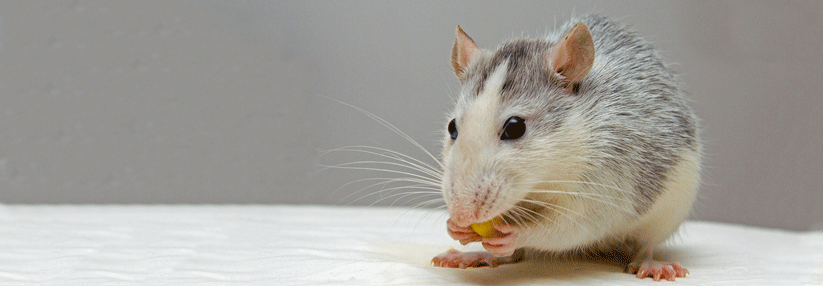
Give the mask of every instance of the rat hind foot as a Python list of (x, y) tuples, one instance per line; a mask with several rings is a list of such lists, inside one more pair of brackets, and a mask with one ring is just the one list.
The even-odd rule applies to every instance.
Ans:
[(462, 252), (452, 249), (433, 258), (432, 261), (433, 265), (438, 267), (453, 268), (458, 268), (463, 269), (471, 267), (496, 267), (500, 265), (521, 262), (524, 258), (524, 249), (519, 249), (510, 256), (499, 257), (487, 252)]
[(436, 267), (457, 268), (464, 269), (470, 267), (495, 267), (498, 265), (497, 257), (487, 252), (462, 252), (452, 249), (433, 258), (432, 262)]
[(670, 281), (674, 281), (676, 277), (678, 278), (682, 278), (689, 274), (688, 270), (684, 268), (677, 262), (660, 262), (649, 259), (641, 262), (631, 262), (626, 268), (625, 272), (631, 274), (636, 274), (636, 277), (642, 279), (650, 276), (655, 282), (664, 279)]

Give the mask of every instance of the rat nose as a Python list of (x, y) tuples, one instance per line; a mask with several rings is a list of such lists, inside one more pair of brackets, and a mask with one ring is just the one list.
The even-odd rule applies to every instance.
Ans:
[(467, 227), (474, 223), (479, 222), (477, 214), (480, 210), (473, 204), (464, 200), (455, 204), (450, 210), (450, 218), (454, 224), (463, 227)]
[(451, 193), (449, 205), (449, 214), (454, 224), (463, 227), (468, 226), (472, 224), (486, 221), (494, 217), (493, 215), (498, 213), (502, 204), (500, 199), (504, 189), (505, 180), (496, 172), (472, 170), (469, 175), (461, 174), (462, 176), (455, 176), (447, 191)]
[(472, 215), (467, 215), (463, 213), (459, 213), (461, 214), (455, 214), (451, 215), (451, 221), (456, 225), (462, 227), (468, 227), (472, 224), (476, 222), (476, 216)]

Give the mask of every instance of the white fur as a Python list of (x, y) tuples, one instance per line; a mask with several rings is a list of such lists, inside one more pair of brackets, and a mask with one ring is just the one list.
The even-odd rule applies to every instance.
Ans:
[[(461, 114), (457, 119), (458, 131), (458, 137), (450, 151), (444, 154), (443, 161), (446, 168), (444, 175), (444, 192), (451, 216), (460, 221), (475, 222), (488, 220), (508, 208), (499, 207), (492, 209), (482, 209), (474, 199), (476, 192), (485, 191), (491, 193), (498, 193), (501, 186), (495, 183), (503, 181), (501, 175), (494, 172), (496, 166), (494, 160), (497, 156), (497, 146), (499, 139), (497, 131), (500, 127), (500, 91), (506, 78), (506, 63), (498, 66), (485, 83), (485, 88), (477, 97)], [(478, 191), (478, 186), (485, 189)]]
[[(460, 96), (451, 117), (457, 121), (458, 136), (457, 140), (446, 139), (442, 155), (444, 170), (442, 187), (452, 222), (464, 226), (502, 216), (518, 231), (515, 247), (560, 253), (609, 247), (624, 243), (633, 248), (635, 261), (649, 258), (654, 246), (666, 240), (689, 214), (700, 180), (700, 147), (695, 118), (671, 74), (648, 45), (633, 34), (601, 17), (593, 16), (584, 19), (595, 34), (594, 41), (604, 52), (595, 57), (591, 72), (580, 83), (579, 89), (541, 88), (532, 75), (543, 67), (541, 58), (548, 50), (527, 40), (510, 42), (493, 53), (480, 50), (469, 63)], [(516, 115), (526, 120), (527, 132), (522, 138), (506, 142), (500, 139), (500, 132), (506, 119)], [(523, 60), (511, 68), (502, 56)], [(559, 31), (546, 42), (555, 44), (562, 35)], [(508, 79), (511, 84), (504, 95), (502, 90)], [(481, 84), (485, 88), (475, 95), (476, 87)], [(489, 73), (485, 82), (477, 82)], [(563, 31), (577, 21), (571, 21)]]
[(674, 233), (682, 222), (687, 218), (697, 194), (700, 180), (700, 154), (696, 152), (690, 152), (682, 155), (682, 160), (669, 173), (663, 192), (646, 214), (638, 220), (629, 228), (634, 229), (630, 235), (637, 238), (650, 245), (655, 245), (664, 241)]

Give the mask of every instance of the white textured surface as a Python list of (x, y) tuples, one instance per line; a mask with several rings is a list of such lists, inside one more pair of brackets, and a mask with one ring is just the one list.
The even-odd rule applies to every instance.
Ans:
[[(639, 280), (621, 272), (619, 267), (587, 262), (524, 263), (489, 269), (456, 270), (437, 268), (427, 265), (431, 257), (451, 247), (463, 248), (446, 237), (443, 212), (411, 210), (399, 208), (350, 208), (307, 206), (0, 206), (0, 285), (471, 285), (475, 284), (542, 285), (600, 284), (617, 285), (652, 284), (650, 279)], [(706, 222), (688, 222), (675, 240), (665, 248), (664, 257), (681, 261), (692, 274), (677, 281), (678, 285), (823, 285), (823, 233), (801, 233)]]

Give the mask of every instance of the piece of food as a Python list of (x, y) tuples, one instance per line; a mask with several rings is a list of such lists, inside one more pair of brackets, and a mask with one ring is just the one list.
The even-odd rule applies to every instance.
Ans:
[(482, 237), (487, 238), (496, 236), (500, 234), (494, 227), (495, 223), (496, 224), (504, 223), (502, 219), (498, 217), (486, 222), (472, 224), (470, 227), (477, 233)]

